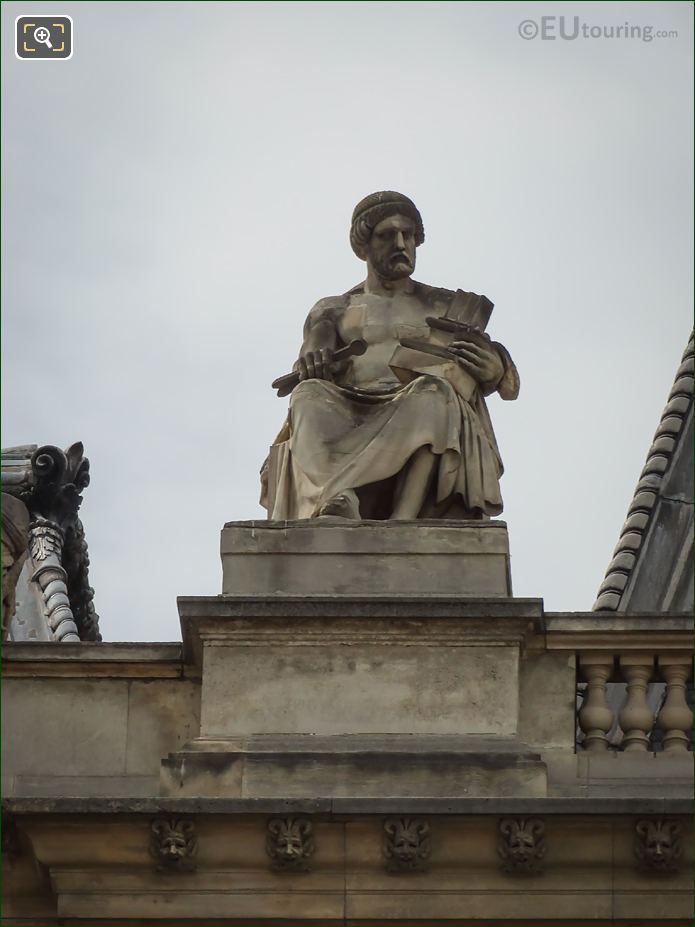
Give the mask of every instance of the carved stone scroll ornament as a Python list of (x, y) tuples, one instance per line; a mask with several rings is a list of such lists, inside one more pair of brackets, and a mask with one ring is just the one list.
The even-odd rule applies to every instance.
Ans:
[(54, 638), (62, 642), (82, 640), (101, 640), (98, 628), (98, 618), (92, 602), (93, 592), (88, 581), (88, 567), (89, 561), (83, 528), (78, 516), (83, 491), (89, 483), (89, 461), (84, 456), (83, 445), (79, 441), (64, 451), (52, 445), (11, 448), (2, 452), (2, 491), (10, 494), (26, 506), (30, 516), (28, 547), (35, 567), (30, 580), (38, 586), (46, 621)]
[(64, 538), (63, 530), (55, 523), (43, 518), (38, 518), (29, 524), (29, 549), (35, 568), (31, 580), (39, 586), (43, 598), (45, 618), (55, 639), (60, 642), (79, 642), (79, 636), (70, 604), (67, 586), (67, 574), (62, 564), (62, 553)]
[(90, 559), (82, 521), (78, 517), (74, 524), (68, 529), (63, 550), (63, 564), (67, 573), (67, 587), (74, 618), (82, 641), (102, 641), (99, 630), (99, 618), (94, 605), (94, 591), (89, 582), (89, 571)]
[(542, 870), (542, 862), (546, 854), (547, 848), (544, 834), (545, 828), (543, 822), (539, 818), (517, 819), (508, 818), (501, 820), (499, 825), (500, 837), (498, 848), (498, 853), (503, 862), (504, 871), (515, 874), (539, 874)]
[(655, 873), (670, 874), (677, 872), (682, 852), (682, 828), (679, 822), (660, 819), (644, 819), (637, 822), (634, 849), (635, 855), (638, 861), (638, 867), (644, 871)]
[(384, 830), (383, 853), (387, 861), (386, 867), (389, 872), (401, 872), (426, 871), (431, 853), (431, 841), (429, 824), (422, 819), (402, 817), (404, 818), (389, 818), (384, 823)]
[(73, 529), (82, 497), (80, 493), (89, 483), (89, 461), (84, 457), (82, 444), (78, 442), (63, 452), (59, 448), (48, 445), (38, 448), (31, 460), (35, 481), (30, 505), (36, 519), (29, 525), (29, 549), (36, 568), (30, 579), (40, 587), (43, 596), (46, 619), (55, 639), (63, 642), (80, 641), (69, 598), (67, 584), (68, 575), (63, 566), (63, 547), (66, 531)]
[(308, 818), (273, 818), (267, 823), (266, 846), (267, 853), (271, 860), (271, 868), (277, 871), (309, 871), (310, 867), (309, 862), (315, 851), (315, 842), (313, 836), (313, 824)]
[(151, 828), (150, 853), (155, 860), (157, 870), (161, 872), (189, 872), (196, 869), (198, 844), (195, 835), (195, 824), (191, 821), (175, 818), (159, 817), (152, 822)]

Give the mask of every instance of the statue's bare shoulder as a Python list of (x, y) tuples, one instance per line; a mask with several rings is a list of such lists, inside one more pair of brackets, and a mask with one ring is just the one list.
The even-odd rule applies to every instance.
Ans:
[[(439, 287), (436, 287), (413, 280), (413, 294), (417, 296), (422, 302), (433, 305), (439, 302), (446, 303), (450, 303), (456, 295), (457, 291)], [(340, 297), (330, 297), (329, 300), (338, 300), (342, 299), (349, 300), (353, 297), (362, 295), (365, 291), (365, 283), (363, 282), (353, 287)]]
[(329, 323), (335, 326), (338, 324), (345, 310), (349, 304), (349, 299), (347, 294), (325, 297), (317, 301), (309, 312), (305, 324), (305, 333), (309, 330), (314, 328), (320, 323)]

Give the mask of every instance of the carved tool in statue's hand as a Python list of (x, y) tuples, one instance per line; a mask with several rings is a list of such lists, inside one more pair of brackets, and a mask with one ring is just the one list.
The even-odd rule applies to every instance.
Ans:
[[(360, 356), (364, 354), (367, 348), (367, 343), (362, 339), (355, 339), (349, 344), (333, 353), (330, 361), (330, 365), (335, 365), (354, 356)], [(278, 397), (283, 397), (289, 394), (300, 383), (300, 377), (298, 372), (294, 372), (289, 374), (282, 376), (273, 381), (272, 388), (277, 390)]]
[(448, 341), (454, 340), (454, 336), (458, 336), (461, 340), (469, 340), (475, 344), (482, 346), (489, 346), (491, 342), (489, 335), (476, 326), (467, 324), (454, 319), (450, 319), (446, 317), (427, 317), (426, 322), (432, 331), (445, 333), (449, 336), (441, 339), (435, 338), (435, 343), (444, 344)]
[(401, 338), (389, 363), (391, 369), (401, 382), (406, 384), (418, 376), (427, 374), (447, 379), (464, 400), (471, 401), (478, 387), (475, 377), (463, 367), (459, 360), (457, 351), (449, 348), (450, 344), (456, 344), (458, 339), (462, 342), (467, 341), (481, 348), (488, 348), (490, 344), (490, 337), (477, 326), (447, 317), (427, 317), (426, 321), (430, 329), (430, 336), (426, 339)]

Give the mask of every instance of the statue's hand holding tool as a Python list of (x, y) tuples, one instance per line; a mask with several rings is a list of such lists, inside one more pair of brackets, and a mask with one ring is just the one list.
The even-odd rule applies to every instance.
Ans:
[(309, 351), (301, 355), (298, 359), (296, 366), (296, 372), (298, 373), (300, 382), (306, 379), (323, 379), (328, 380), (332, 379), (331, 361), (334, 353), (328, 348), (324, 348), (313, 351)]
[(314, 378), (318, 379), (331, 380), (336, 372), (338, 365), (352, 357), (364, 354), (367, 348), (366, 342), (361, 339), (355, 339), (348, 345), (336, 351), (322, 349), (305, 353), (299, 357), (295, 372), (283, 376), (273, 381), (272, 388), (276, 389), (279, 397), (287, 396), (302, 380)]
[(498, 384), (504, 374), (504, 366), (498, 353), (493, 346), (488, 336), (476, 332), (475, 341), (464, 339), (453, 341), (448, 346), (449, 351), (457, 356), (460, 364), (481, 384)]

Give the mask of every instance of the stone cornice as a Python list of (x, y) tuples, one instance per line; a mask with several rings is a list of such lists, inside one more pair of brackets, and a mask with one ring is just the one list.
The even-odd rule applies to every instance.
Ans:
[[(519, 598), (471, 598), (447, 595), (394, 595), (382, 596), (370, 595), (306, 595), (179, 597), (178, 603), (186, 661), (201, 666), (202, 639), (214, 643), (232, 636), (249, 645), (270, 645), (274, 633), (290, 637), (294, 643), (307, 645), (333, 634), (338, 644), (368, 637), (371, 642), (388, 646), (408, 638), (408, 642), (454, 644), (457, 638), (472, 644), (477, 641), (493, 645), (495, 640), (520, 643), (542, 627), (542, 600)], [(424, 624), (431, 630), (431, 635), (417, 632)]]
[(546, 650), (589, 651), (605, 650), (617, 653), (628, 651), (646, 651), (652, 653), (662, 653), (666, 651), (693, 651), (693, 621), (690, 615), (667, 613), (661, 614), (612, 615), (608, 616), (592, 613), (546, 613), (544, 620)]
[(601, 798), (397, 798), (337, 798), (303, 799), (249, 798), (61, 798), (7, 798), (2, 801), (3, 812), (19, 816), (54, 815), (150, 815), (159, 813), (211, 815), (296, 813), (326, 815), (426, 814), (431, 815), (531, 815), (633, 815), (692, 814), (692, 802), (686, 798), (653, 798), (635, 797), (623, 798), (610, 796)]
[(22, 677), (123, 678), (160, 678), (179, 677), (185, 674), (180, 643), (105, 643), (93, 642), (67, 643), (58, 648), (52, 643), (24, 642), (6, 642), (2, 649), (2, 674), (4, 678)]

